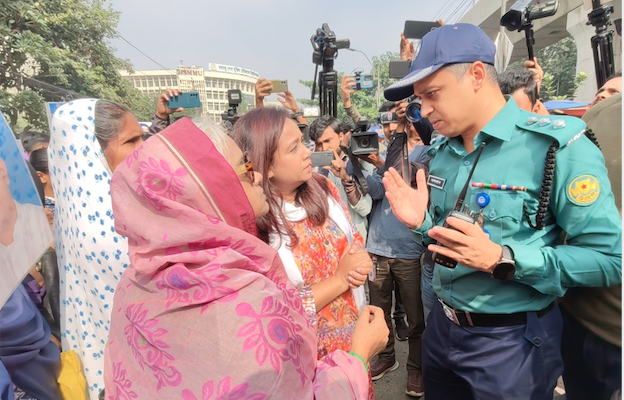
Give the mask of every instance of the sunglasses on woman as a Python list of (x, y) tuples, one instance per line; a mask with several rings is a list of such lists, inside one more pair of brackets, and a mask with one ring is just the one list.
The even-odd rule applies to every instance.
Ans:
[(246, 175), (250, 180), (253, 184), (255, 181), (255, 176), (254, 172), (253, 165), (249, 159), (248, 158), (247, 154), (244, 154), (244, 163), (234, 168), (235, 173), (240, 176), (242, 176)]

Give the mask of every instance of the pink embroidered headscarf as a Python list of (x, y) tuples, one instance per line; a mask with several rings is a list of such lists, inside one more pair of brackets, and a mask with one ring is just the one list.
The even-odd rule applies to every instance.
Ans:
[(116, 231), (128, 238), (131, 264), (124, 273), (115, 293), (108, 345), (105, 352), (105, 387), (107, 399), (289, 399), (293, 398), (364, 399), (368, 397), (368, 377), (361, 361), (342, 351), (333, 353), (317, 362), (315, 334), (307, 321), (300, 299), (286, 275), (277, 253), (255, 236), (255, 216), (239, 180), (232, 167), (216, 149), (210, 139), (189, 120), (184, 118), (141, 145), (116, 169), (111, 184)]

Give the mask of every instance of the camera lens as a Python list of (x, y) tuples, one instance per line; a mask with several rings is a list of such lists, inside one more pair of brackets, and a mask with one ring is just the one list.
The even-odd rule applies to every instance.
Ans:
[(420, 105), (417, 101), (413, 101), (407, 106), (406, 111), (406, 118), (411, 122), (417, 122), (421, 120), (422, 118), (420, 110)]
[(366, 137), (364, 137), (360, 139), (359, 142), (361, 148), (367, 148), (371, 146), (370, 138)]

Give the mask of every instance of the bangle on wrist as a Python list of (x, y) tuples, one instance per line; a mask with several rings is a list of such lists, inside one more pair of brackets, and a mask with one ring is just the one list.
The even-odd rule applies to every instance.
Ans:
[(369, 369), (367, 364), (363, 358), (358, 354), (352, 351), (351, 351), (347, 354), (349, 354), (361, 360), (364, 366), (367, 373), (369, 372)]

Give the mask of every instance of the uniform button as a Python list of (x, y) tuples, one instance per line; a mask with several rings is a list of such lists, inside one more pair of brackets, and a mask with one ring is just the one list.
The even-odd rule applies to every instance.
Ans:
[(467, 166), (469, 166), (471, 164), (470, 161), (466, 160), (465, 162), (464, 160), (464, 165)]
[(533, 341), (536, 346), (540, 346), (541, 344), (541, 339), (538, 337), (534, 337)]
[(549, 118), (545, 117), (546, 118), (541, 118), (538, 123), (539, 126), (542, 127), (547, 125), (551, 122)]
[(493, 209), (489, 214), (489, 217), (492, 218), (496, 217), (497, 214), (496, 213)]
[(443, 288), (445, 290), (449, 290), (450, 288), (450, 286), (448, 285), (444, 285)]

